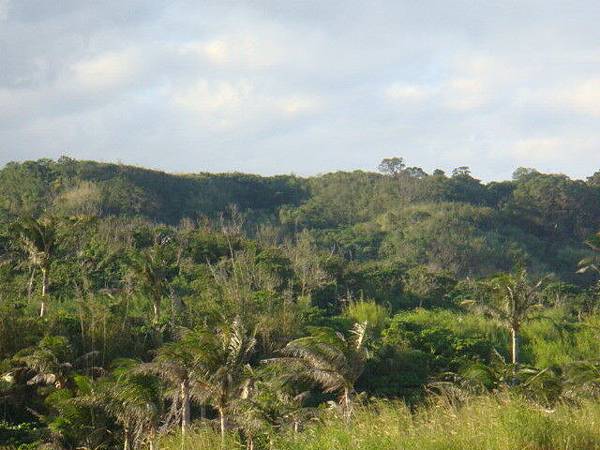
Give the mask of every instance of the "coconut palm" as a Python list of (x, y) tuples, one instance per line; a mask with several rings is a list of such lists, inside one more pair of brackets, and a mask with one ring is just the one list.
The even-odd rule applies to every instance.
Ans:
[(153, 246), (138, 252), (133, 253), (130, 258), (130, 265), (142, 288), (152, 299), (153, 309), (153, 320), (155, 324), (159, 322), (161, 305), (163, 298), (169, 294), (168, 283), (177, 272), (175, 264), (176, 260), (176, 256), (167, 239), (157, 239)]
[(291, 377), (297, 375), (303, 378), (307, 378), (319, 384), (326, 393), (339, 393), (339, 402), (346, 418), (351, 415), (351, 397), (354, 392), (355, 383), (363, 371), (368, 355), (366, 344), (367, 322), (356, 323), (347, 336), (330, 328), (314, 328), (311, 335), (291, 341), (280, 351), (284, 356), (270, 361), (287, 367)]
[(27, 263), (31, 269), (30, 290), (32, 285), (36, 270), (40, 270), (42, 277), (40, 317), (44, 317), (46, 310), (46, 303), (50, 280), (50, 268), (57, 242), (57, 223), (55, 219), (50, 217), (37, 220), (32, 218), (23, 218), (12, 224), (11, 228), (12, 234), (15, 238), (16, 246), (26, 255)]
[(271, 427), (270, 419), (265, 408), (260, 403), (249, 398), (240, 398), (231, 403), (231, 411), (235, 416), (236, 424), (242, 431), (246, 441), (246, 446), (247, 450), (254, 450), (255, 446), (255, 440), (257, 436), (269, 434)]
[(600, 361), (596, 360), (584, 360), (582, 361), (576, 361), (569, 364), (564, 367), (566, 390), (565, 396), (577, 398), (581, 396), (586, 396), (597, 399), (600, 392)]
[(507, 362), (498, 352), (494, 351), (488, 364), (478, 361), (466, 364), (457, 372), (448, 372), (443, 374), (436, 380), (428, 384), (427, 388), (432, 392), (443, 396), (451, 403), (462, 402), (475, 395), (480, 395), (487, 392), (497, 392), (509, 389), (515, 389), (522, 395), (543, 405), (551, 405), (558, 400), (562, 393), (563, 383), (560, 372), (551, 367), (541, 369), (531, 366), (520, 365), (515, 371), (515, 366)]
[(135, 362), (128, 360), (122, 360), (115, 362), (119, 365), (113, 372), (111, 377), (104, 378), (94, 386), (89, 394), (76, 399), (78, 403), (88, 406), (93, 406), (104, 410), (106, 414), (114, 419), (123, 428), (123, 449), (128, 450), (138, 448), (142, 441), (146, 440), (149, 448), (153, 448), (160, 415), (160, 400), (159, 389), (154, 378), (138, 373), (133, 369)]
[(170, 389), (167, 394), (177, 408), (176, 416), (180, 417), (181, 429), (184, 436), (190, 423), (190, 405), (192, 400), (209, 403), (219, 412), (221, 435), (224, 440), (226, 424), (226, 414), (231, 400), (240, 396), (247, 376), (247, 363), (254, 349), (256, 342), (253, 334), (248, 334), (240, 321), (236, 319), (230, 324), (221, 326), (216, 330), (201, 328), (193, 330), (183, 330), (178, 341), (168, 343), (159, 348), (153, 362), (140, 365), (138, 371), (153, 373), (166, 382)]
[(190, 424), (190, 407), (192, 398), (198, 397), (201, 386), (197, 380), (197, 369), (196, 358), (205, 351), (200, 333), (189, 330), (183, 330), (179, 340), (162, 345), (157, 351), (156, 355), (152, 362), (141, 364), (135, 371), (139, 373), (152, 373), (167, 384), (166, 396), (172, 401), (172, 412), (171, 416), (177, 418), (180, 423), (182, 433), (184, 437)]
[(511, 336), (511, 363), (516, 366), (519, 362), (519, 345), (520, 331), (524, 322), (531, 318), (532, 314), (543, 306), (541, 301), (540, 291), (544, 278), (535, 283), (530, 282), (527, 271), (523, 269), (514, 274), (508, 274), (497, 277), (486, 283), (482, 292), (485, 297), (490, 296), (479, 301), (469, 300), (463, 301), (462, 304), (474, 306), (479, 309), (485, 314), (494, 318), (510, 330)]
[[(600, 276), (600, 256), (592, 256), (581, 260), (578, 265), (578, 269), (577, 273), (584, 273), (590, 271), (596, 271)], [(587, 241), (586, 243), (592, 250), (598, 254), (600, 254), (600, 232), (598, 232)]]
[(91, 362), (98, 352), (89, 352), (75, 359), (67, 338), (60, 336), (46, 336), (35, 346), (24, 349), (17, 353), (13, 359), (17, 366), (14, 370), (24, 372), (27, 379), (27, 384), (32, 385), (38, 384), (45, 385), (52, 385), (59, 390), (68, 387), (77, 371), (85, 370), (91, 373), (99, 374), (103, 372), (101, 368), (92, 366)]
[(219, 415), (221, 436), (224, 442), (226, 425), (226, 415), (232, 400), (241, 397), (250, 373), (248, 362), (255, 349), (256, 339), (253, 332), (249, 333), (237, 317), (232, 323), (221, 326), (215, 333), (205, 332), (203, 336), (204, 350), (196, 360), (198, 373), (204, 392), (203, 398), (211, 404), (217, 411)]

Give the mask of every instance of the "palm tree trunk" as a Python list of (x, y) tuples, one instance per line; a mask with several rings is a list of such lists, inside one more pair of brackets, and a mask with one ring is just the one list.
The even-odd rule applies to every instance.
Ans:
[(347, 386), (344, 388), (343, 399), (343, 410), (344, 416), (348, 421), (350, 418), (350, 412), (351, 414), (350, 407), (350, 392)]
[(41, 269), (42, 273), (42, 287), (41, 300), (40, 313), (40, 317), (44, 317), (46, 308), (46, 298), (48, 290), (48, 268), (45, 267)]
[(156, 450), (158, 449), (158, 445), (156, 445), (156, 430), (155, 426), (151, 426), (149, 434), (149, 443), (148, 441), (149, 450)]
[(161, 302), (160, 298), (156, 297), (153, 302), (153, 315), (154, 313), (153, 321), (155, 324), (159, 323), (160, 317), (160, 304)]
[(31, 270), (31, 276), (28, 284), (27, 293), (28, 299), (30, 300), (32, 296), (33, 290), (33, 286), (36, 272), (36, 268), (34, 265)]
[(512, 364), (516, 366), (519, 362), (519, 331), (517, 327), (513, 326), (511, 329), (512, 347)]
[(123, 450), (130, 450), (131, 446), (130, 445), (130, 433), (128, 428), (126, 426), (124, 429), (124, 439)]
[(223, 449), (225, 446), (225, 417), (224, 410), (222, 406), (221, 405), (218, 409), (220, 420), (220, 424), (221, 442)]
[(182, 417), (181, 426), (182, 436), (184, 436), (189, 426), (190, 422), (190, 393), (189, 380), (187, 379), (181, 383), (181, 389), (182, 411)]

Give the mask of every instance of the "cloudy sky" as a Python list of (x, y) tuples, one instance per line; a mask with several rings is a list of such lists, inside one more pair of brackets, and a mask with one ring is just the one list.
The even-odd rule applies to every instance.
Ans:
[(219, 171), (313, 174), (340, 169), (374, 169), (381, 158), (396, 155), (428, 171), (469, 165), (476, 176), (486, 179), (508, 178), (519, 165), (584, 178), (600, 168), (600, 2), (596, 0), (409, 0), (255, 0), (239, 1), (217, 0), (0, 0), (0, 162), (66, 155), (78, 158), (129, 163), (176, 172)]

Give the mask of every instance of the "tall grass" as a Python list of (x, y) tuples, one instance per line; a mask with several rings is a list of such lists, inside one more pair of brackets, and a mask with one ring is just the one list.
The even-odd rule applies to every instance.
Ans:
[[(412, 412), (402, 402), (388, 401), (377, 401), (365, 407), (358, 408), (351, 423), (326, 413), (320, 421), (306, 426), (300, 433), (282, 432), (264, 441), (261, 447), (276, 450), (422, 450), (432, 449), (463, 450), (481, 449), (502, 450), (528, 449), (537, 450), (600, 449), (600, 405), (590, 401), (577, 406), (559, 405), (553, 410), (544, 410), (533, 404), (514, 396), (501, 395), (475, 398), (458, 408), (444, 401), (437, 401)], [(217, 434), (205, 428), (192, 433), (187, 438), (187, 449), (217, 449), (221, 446)], [(181, 440), (174, 436), (161, 442), (162, 449), (182, 449)], [(225, 448), (245, 448), (233, 433)]]

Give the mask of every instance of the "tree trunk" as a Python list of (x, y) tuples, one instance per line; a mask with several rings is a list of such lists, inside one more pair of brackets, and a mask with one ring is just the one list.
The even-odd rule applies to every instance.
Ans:
[(158, 324), (160, 320), (160, 306), (161, 302), (160, 298), (155, 298), (153, 302), (153, 315), (154, 313), (153, 322), (156, 324)]
[(189, 426), (190, 422), (190, 393), (189, 380), (186, 380), (181, 383), (181, 390), (182, 412), (182, 417), (181, 426), (182, 436), (184, 436)]
[(36, 272), (36, 268), (34, 265), (31, 270), (31, 276), (28, 284), (27, 293), (28, 299), (30, 300), (32, 296), (33, 292), (33, 286)]
[(344, 388), (343, 399), (344, 406), (343, 411), (344, 416), (348, 421), (350, 418), (350, 412), (351, 414), (350, 407), (350, 393), (349, 389), (346, 387)]
[(512, 364), (516, 366), (519, 362), (519, 334), (518, 336), (519, 331), (518, 328), (513, 326), (511, 329), (512, 347)]
[(218, 409), (220, 420), (220, 426), (221, 440), (222, 448), (225, 448), (225, 416), (223, 407), (219, 407)]
[(124, 429), (124, 439), (123, 450), (130, 450), (131, 446), (130, 445), (130, 433), (128, 428), (126, 426)]
[(42, 273), (42, 291), (41, 298), (40, 317), (44, 317), (46, 308), (46, 298), (48, 290), (48, 270), (47, 268), (43, 268), (41, 269)]
[(149, 434), (149, 442), (148, 444), (149, 450), (157, 450), (158, 448), (158, 444), (157, 446), (155, 442), (156, 440), (156, 430), (154, 426), (151, 426)]

